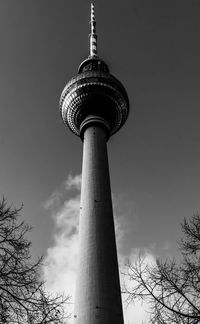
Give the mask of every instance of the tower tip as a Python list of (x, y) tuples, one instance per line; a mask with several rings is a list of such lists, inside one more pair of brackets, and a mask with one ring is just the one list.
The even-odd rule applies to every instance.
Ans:
[(91, 2), (91, 10), (90, 27), (90, 33), (89, 37), (90, 41), (90, 57), (97, 57), (97, 42), (96, 25), (95, 15), (94, 6), (94, 2)]

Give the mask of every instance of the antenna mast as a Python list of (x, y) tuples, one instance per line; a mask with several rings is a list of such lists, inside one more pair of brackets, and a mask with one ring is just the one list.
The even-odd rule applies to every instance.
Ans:
[(97, 57), (97, 40), (96, 27), (96, 23), (94, 9), (94, 3), (91, 3), (91, 12), (90, 29), (89, 39), (90, 49), (90, 53), (89, 57)]

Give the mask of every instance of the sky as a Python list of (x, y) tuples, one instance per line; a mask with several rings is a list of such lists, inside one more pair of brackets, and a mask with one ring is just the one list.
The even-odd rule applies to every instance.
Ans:
[[(170, 0), (166, 1), (150, 0), (95, 0), (95, 6), (97, 25), (99, 55), (109, 66), (110, 72), (122, 82), (128, 92), (130, 103), (130, 115), (124, 127), (108, 141), (108, 147), (112, 190), (118, 241), (119, 264), (122, 269), (127, 258), (134, 259), (140, 249), (146, 252), (147, 259), (153, 260), (157, 257), (178, 257), (177, 242), (181, 236), (180, 224), (185, 217), (189, 217), (200, 210), (200, 191), (199, 187), (200, 169), (200, 129), (199, 125), (200, 113), (200, 41), (200, 0)], [(60, 289), (66, 281), (66, 293), (73, 294), (73, 284), (75, 280), (78, 236), (78, 209), (80, 191), (82, 144), (81, 140), (69, 131), (62, 122), (59, 111), (59, 99), (64, 86), (77, 72), (78, 66), (88, 55), (88, 41), (90, 0), (0, 0), (0, 196), (5, 195), (9, 203), (16, 207), (24, 204), (22, 216), (33, 228), (31, 235), (33, 257), (44, 254), (46, 258), (45, 276), (49, 289)], [(134, 314), (126, 317), (125, 324), (141, 323), (143, 314), (138, 305)]]

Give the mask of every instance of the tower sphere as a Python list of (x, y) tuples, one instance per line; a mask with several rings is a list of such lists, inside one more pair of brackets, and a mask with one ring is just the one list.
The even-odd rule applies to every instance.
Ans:
[(117, 80), (114, 76), (109, 73), (109, 69), (105, 62), (95, 55), (83, 61), (79, 67), (78, 74), (69, 81), (62, 92), (60, 102), (60, 109), (63, 121), (68, 125), (72, 132), (79, 136), (82, 136), (82, 124), (87, 117), (91, 115), (101, 118), (106, 122), (109, 136), (118, 131), (124, 125), (129, 113), (129, 102), (127, 93), (121, 82)]

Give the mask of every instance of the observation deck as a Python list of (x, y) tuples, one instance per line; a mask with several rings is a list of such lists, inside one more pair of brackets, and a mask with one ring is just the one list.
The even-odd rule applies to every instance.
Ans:
[(109, 131), (108, 137), (117, 132), (124, 124), (129, 114), (129, 102), (127, 93), (121, 82), (117, 80), (114, 76), (110, 74), (107, 64), (104, 61), (97, 57), (90, 57), (82, 62), (78, 70), (78, 75), (72, 78), (66, 85), (61, 95), (60, 102), (60, 110), (63, 121), (69, 128), (75, 134), (82, 137), (81, 125), (88, 116), (92, 115), (103, 119), (107, 122)]

